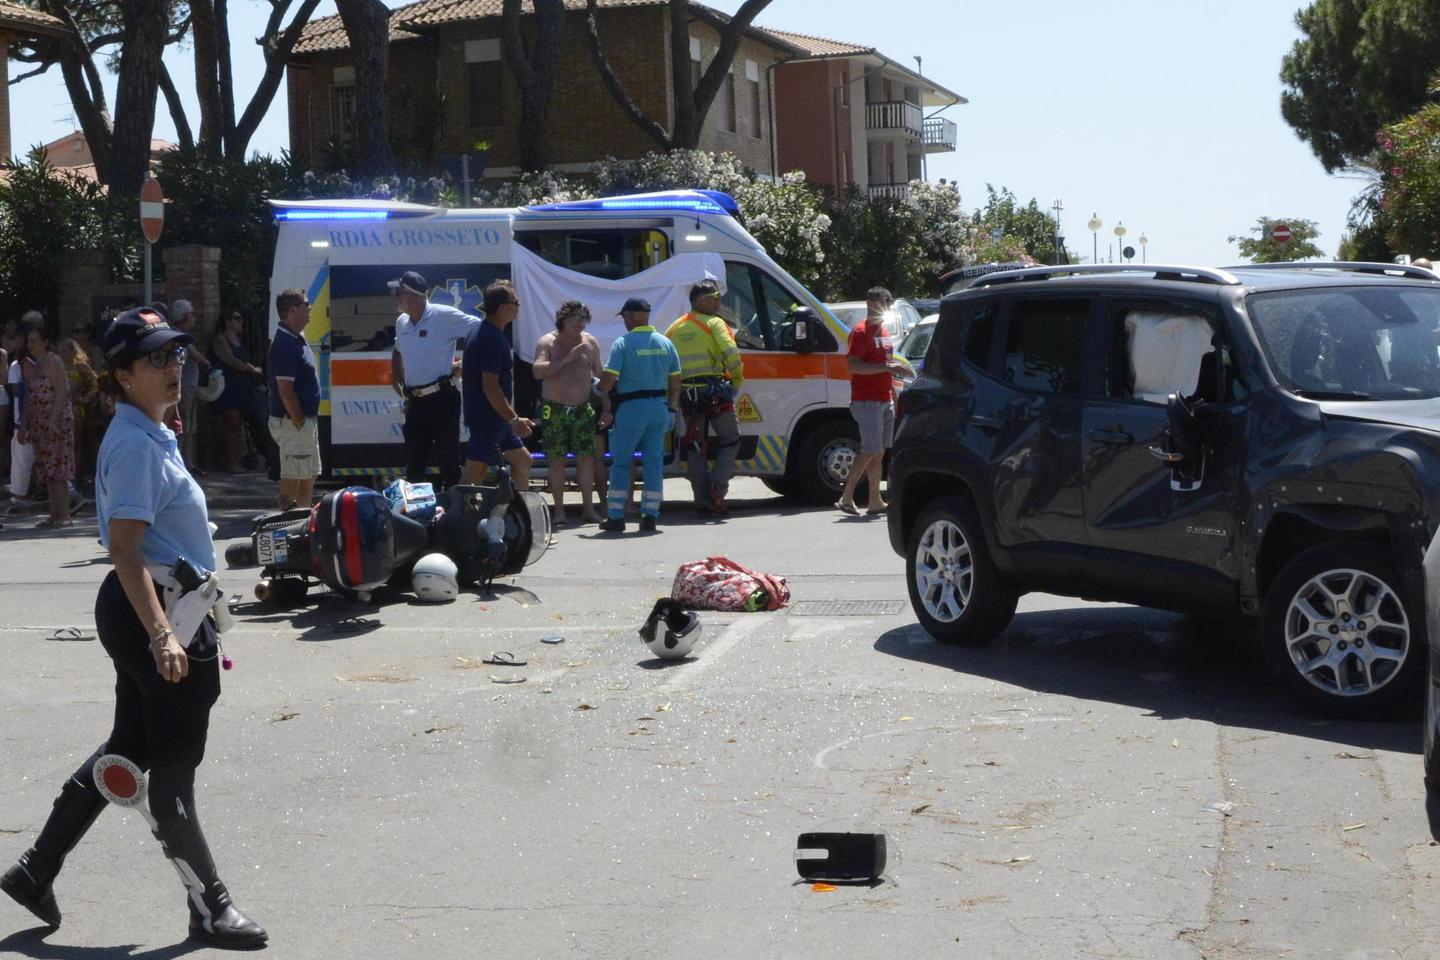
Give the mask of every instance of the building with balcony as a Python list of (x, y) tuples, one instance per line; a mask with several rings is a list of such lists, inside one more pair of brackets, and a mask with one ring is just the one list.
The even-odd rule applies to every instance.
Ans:
[[(810, 180), (837, 190), (854, 183), (876, 195), (905, 197), (911, 180), (922, 176), (924, 153), (955, 150), (956, 125), (932, 114), (966, 100), (869, 48), (752, 25), (745, 33), (730, 70), (702, 126), (699, 149), (731, 153), (761, 175), (802, 169)], [(389, 119), (396, 156), (408, 168), (438, 169), (482, 140), (488, 145), (485, 178), (507, 178), (519, 174), (519, 92), (500, 44), (502, 0), (418, 0), (390, 11)], [(565, 0), (567, 16), (549, 119), (551, 169), (577, 174), (604, 157), (635, 158), (659, 147), (629, 119), (601, 82), (586, 41), (585, 0)], [(345, 166), (346, 146), (353, 136), (355, 69), (341, 18), (332, 16), (308, 22), (287, 68), (291, 156), (312, 169)], [(673, 124), (668, 0), (597, 0), (597, 23), (609, 62), (641, 109), (667, 127)], [(697, 4), (687, 32), (692, 77), (698, 78), (715, 56), (725, 15)], [(522, 5), (521, 33), (530, 35), (531, 6)]]
[(875, 197), (907, 198), (910, 181), (923, 178), (926, 154), (955, 151), (957, 139), (956, 123), (934, 114), (969, 101), (872, 48), (770, 28), (766, 32), (799, 49), (800, 55), (778, 64), (774, 71), (777, 167), (781, 170), (802, 169), (811, 181), (839, 190), (853, 184)]
[[(486, 178), (503, 178), (518, 175), (520, 94), (501, 44), (501, 0), (420, 0), (390, 11), (389, 120), (397, 158), (409, 167), (437, 169), (481, 140), (488, 144)], [(603, 85), (587, 44), (585, 0), (565, 0), (566, 20), (549, 115), (550, 167), (576, 174), (604, 157), (635, 158), (660, 147), (630, 119)], [(339, 15), (308, 22), (287, 67), (291, 155), (313, 169), (343, 165), (346, 144), (353, 135), (355, 67)], [(736, 154), (747, 166), (764, 174), (773, 172), (770, 80), (774, 63), (802, 53), (792, 45), (752, 25), (745, 35), (702, 127), (699, 149)], [(669, 129), (673, 124), (670, 23), (667, 0), (597, 0), (597, 25), (608, 61), (640, 108)], [(725, 16), (706, 7), (706, 15), (693, 18), (687, 31), (692, 76), (699, 77), (717, 53), (721, 36), (712, 24)], [(531, 4), (522, 5), (521, 33), (532, 36)]]

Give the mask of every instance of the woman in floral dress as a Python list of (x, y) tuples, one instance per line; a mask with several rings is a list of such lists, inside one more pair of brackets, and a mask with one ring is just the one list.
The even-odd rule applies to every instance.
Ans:
[(73, 414), (67, 374), (64, 363), (52, 347), (53, 341), (41, 324), (28, 331), (27, 348), (35, 362), (34, 371), (28, 383), (27, 398), (20, 427), (20, 441), (33, 445), (35, 452), (35, 475), (47, 488), (51, 515), (36, 525), (43, 528), (72, 527), (68, 485), (75, 473)]

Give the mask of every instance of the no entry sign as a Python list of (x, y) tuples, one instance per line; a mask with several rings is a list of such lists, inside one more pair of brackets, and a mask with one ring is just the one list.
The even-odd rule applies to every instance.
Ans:
[(1276, 242), (1282, 244), (1286, 243), (1292, 238), (1292, 232), (1290, 226), (1282, 223), (1274, 225), (1271, 230), (1271, 238)]
[(163, 230), (164, 216), (163, 193), (158, 182), (152, 178), (147, 178), (142, 185), (140, 200), (140, 215), (142, 230), (147, 241), (152, 244), (157, 243)]

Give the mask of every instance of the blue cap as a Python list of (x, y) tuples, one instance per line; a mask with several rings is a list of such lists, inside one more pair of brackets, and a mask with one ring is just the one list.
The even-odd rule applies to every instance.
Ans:
[(178, 341), (186, 343), (194, 342), (192, 336), (172, 328), (159, 312), (149, 307), (140, 307), (118, 315), (111, 323), (105, 332), (103, 340), (103, 350), (107, 366), (124, 366), (135, 358), (148, 354), (168, 344)]

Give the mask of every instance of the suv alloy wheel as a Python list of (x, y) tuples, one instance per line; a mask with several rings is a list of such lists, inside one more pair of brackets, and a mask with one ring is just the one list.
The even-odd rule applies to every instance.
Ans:
[(1265, 655), (1277, 678), (1301, 697), (1331, 713), (1347, 716), (1368, 715), (1417, 692), (1426, 658), (1423, 621), (1405, 597), (1398, 574), (1382, 551), (1334, 540), (1301, 553), (1282, 569), (1266, 595), (1263, 642)]
[(990, 560), (982, 529), (969, 502), (959, 497), (946, 497), (926, 507), (913, 526), (907, 557), (907, 584), (912, 606), (926, 631), (945, 644), (975, 644), (987, 642), (1002, 632), (1014, 616), (1019, 595), (1005, 582)]

